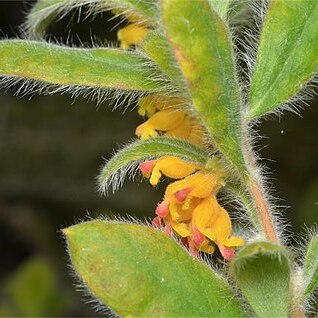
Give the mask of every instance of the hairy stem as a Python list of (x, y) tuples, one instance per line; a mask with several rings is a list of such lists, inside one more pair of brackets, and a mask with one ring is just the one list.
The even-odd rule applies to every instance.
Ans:
[(272, 220), (271, 216), (268, 202), (265, 195), (264, 190), (261, 185), (256, 179), (252, 178), (250, 181), (249, 187), (252, 198), (253, 197), (256, 208), (258, 212), (258, 215), (264, 231), (265, 237), (270, 241), (274, 243), (279, 243), (279, 238), (275, 229), (273, 220)]
[[(280, 239), (277, 231), (275, 225), (270, 209), (270, 205), (268, 201), (266, 193), (261, 181), (260, 172), (257, 163), (255, 154), (249, 141), (248, 135), (248, 131), (249, 127), (247, 125), (242, 129), (243, 133), (243, 143), (242, 150), (244, 154), (246, 164), (248, 172), (248, 175), (246, 181), (246, 185), (248, 189), (252, 199), (254, 202), (254, 206), (257, 213), (258, 219), (265, 237), (270, 241), (276, 244), (280, 244)], [(291, 318), (304, 318), (306, 317), (304, 309), (302, 305), (297, 298), (297, 294), (299, 291), (292, 287), (292, 296), (293, 308), (291, 312)], [(291, 278), (291, 282), (292, 286), (296, 286), (297, 282), (295, 278)]]
[(291, 284), (290, 287), (292, 298), (292, 303), (291, 318), (306, 318), (304, 304), (306, 300), (304, 291), (305, 291), (304, 286), (304, 280), (302, 270), (300, 267), (296, 267), (292, 276)]
[(244, 154), (246, 165), (248, 170), (247, 187), (253, 200), (254, 205), (257, 212), (257, 215), (263, 231), (266, 238), (270, 241), (274, 243), (279, 244), (280, 242), (278, 234), (275, 228), (274, 223), (270, 210), (270, 206), (268, 201), (266, 197), (265, 191), (260, 181), (258, 176), (260, 175), (254, 152), (250, 144), (248, 136), (248, 131), (249, 127), (246, 125), (242, 129), (243, 133), (242, 138), (243, 136), (242, 150)]
[(303, 306), (300, 305), (298, 306), (293, 310), (291, 314), (291, 318), (306, 318), (304, 311)]

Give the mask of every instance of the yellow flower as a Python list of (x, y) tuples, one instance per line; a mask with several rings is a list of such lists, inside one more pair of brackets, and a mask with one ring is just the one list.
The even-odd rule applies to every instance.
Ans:
[(148, 118), (152, 116), (156, 111), (166, 109), (171, 109), (171, 108), (175, 109), (179, 108), (180, 109), (184, 103), (180, 98), (165, 96), (166, 95), (153, 94), (155, 95), (150, 95), (140, 98), (138, 102), (138, 114), (142, 116), (147, 116)]
[(162, 134), (168, 137), (174, 137), (187, 140), (203, 147), (207, 147), (207, 144), (205, 143), (202, 128), (196, 121), (196, 120), (188, 115), (185, 111), (181, 110), (185, 105), (183, 101), (179, 98), (157, 95), (150, 95), (140, 99), (138, 103), (138, 112), (140, 115), (150, 117), (147, 121), (137, 127), (135, 133), (141, 139), (146, 139), (156, 137), (160, 134)]
[(198, 251), (201, 251), (212, 254), (216, 245), (225, 259), (229, 260), (233, 258), (235, 254), (235, 248), (243, 245), (244, 241), (241, 237), (232, 236), (232, 229), (230, 217), (225, 209), (219, 205), (216, 196), (219, 190), (223, 185), (223, 174), (221, 171), (217, 172), (209, 172), (201, 165), (190, 163), (173, 156), (167, 156), (156, 160), (147, 161), (140, 166), (142, 171), (150, 180), (151, 184), (156, 185), (163, 174), (174, 179), (181, 179), (170, 184), (165, 191), (164, 200), (158, 204), (155, 212), (157, 216), (153, 219), (153, 224), (160, 227), (164, 225), (165, 231), (171, 235), (174, 233), (181, 238), (183, 242), (189, 249), (192, 254), (198, 255)]
[(136, 128), (136, 135), (142, 139), (146, 139), (158, 136), (158, 131), (166, 132), (170, 132), (179, 127), (181, 127), (181, 130), (184, 129), (182, 125), (185, 119), (185, 113), (180, 111), (172, 110), (163, 110), (157, 112), (152, 116), (145, 122)]
[[(163, 174), (170, 178), (176, 179), (180, 179), (185, 177), (193, 173), (197, 170), (204, 167), (201, 165), (187, 162), (177, 157), (171, 156), (166, 156), (156, 160), (146, 161), (140, 165), (140, 169), (144, 175), (150, 177), (150, 183), (153, 185), (157, 185), (162, 175)], [(175, 169), (176, 166), (179, 169)]]
[(244, 245), (244, 241), (241, 237), (231, 236), (232, 229), (230, 217), (225, 209), (219, 205), (215, 195), (211, 196), (206, 198), (194, 209), (193, 214), (193, 222), (199, 232), (203, 234), (207, 238), (214, 242), (218, 247), (221, 253), (225, 259), (229, 259), (233, 258), (234, 254), (233, 255), (234, 250), (233, 247), (238, 247)]
[(119, 30), (117, 34), (117, 37), (120, 42), (120, 44), (121, 48), (125, 49), (129, 49), (132, 45), (139, 45), (148, 33), (149, 29), (145, 26), (137, 23), (133, 23)]
[(152, 116), (159, 108), (161, 104), (159, 102), (158, 104), (155, 102), (154, 95), (150, 95), (139, 99), (138, 104), (138, 114), (141, 116), (147, 116), (148, 118)]

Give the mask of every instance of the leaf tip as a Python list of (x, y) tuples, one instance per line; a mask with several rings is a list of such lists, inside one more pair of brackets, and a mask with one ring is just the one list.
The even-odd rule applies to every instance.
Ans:
[(68, 239), (71, 237), (73, 232), (72, 227), (67, 227), (69, 228), (65, 228), (61, 230), (62, 233), (65, 238)]

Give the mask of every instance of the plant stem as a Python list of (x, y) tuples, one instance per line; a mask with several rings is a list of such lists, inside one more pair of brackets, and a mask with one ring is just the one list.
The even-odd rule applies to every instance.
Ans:
[(298, 307), (293, 310), (291, 314), (291, 318), (306, 318), (303, 307), (299, 305)]
[(275, 229), (273, 221), (270, 214), (269, 205), (267, 200), (265, 196), (264, 189), (263, 189), (258, 181), (252, 178), (249, 185), (251, 196), (253, 197), (255, 204), (264, 232), (265, 235), (268, 240), (274, 243), (279, 243), (279, 238)]
[[(266, 196), (266, 193), (261, 181), (260, 175), (259, 168), (257, 164), (254, 152), (248, 138), (248, 128), (246, 125), (243, 129), (243, 145), (242, 150), (244, 155), (247, 168), (248, 172), (248, 176), (246, 181), (246, 185), (254, 202), (255, 209), (262, 229), (264, 234), (268, 240), (276, 244), (281, 244), (280, 239), (273, 220), (270, 210), (270, 205)], [(294, 306), (291, 314), (291, 318), (304, 318), (306, 317), (304, 309), (302, 305), (297, 300), (297, 291), (294, 286), (292, 289), (292, 294)], [(292, 286), (296, 285), (295, 278), (291, 277), (291, 282)]]
[(280, 240), (276, 230), (274, 224), (270, 211), (270, 206), (268, 201), (266, 197), (265, 191), (258, 177), (254, 177), (259, 175), (259, 169), (257, 165), (254, 152), (250, 144), (248, 136), (248, 127), (247, 125), (242, 129), (243, 133), (243, 143), (242, 149), (244, 156), (249, 175), (247, 181), (247, 186), (254, 203), (262, 229), (266, 238), (270, 241), (276, 244), (280, 244)]

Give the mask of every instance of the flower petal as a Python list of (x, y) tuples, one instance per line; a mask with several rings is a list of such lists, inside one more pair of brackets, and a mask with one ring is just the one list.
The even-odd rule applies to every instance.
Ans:
[(172, 220), (177, 222), (188, 221), (192, 219), (193, 211), (195, 207), (198, 203), (198, 199), (193, 199), (187, 209), (184, 208), (183, 204), (181, 204), (177, 201), (176, 200), (172, 200), (169, 204), (169, 208), (170, 216)]
[(153, 168), (152, 173), (150, 179), (150, 183), (155, 186), (159, 181), (162, 174), (170, 178), (177, 179), (183, 178), (193, 173), (200, 168), (202, 168), (202, 165), (195, 164), (183, 160), (177, 157), (171, 156), (167, 156), (159, 159), (157, 161)]
[(164, 218), (164, 217), (168, 216), (169, 212), (168, 205), (164, 200), (163, 202), (159, 203), (157, 207), (155, 212), (159, 217)]
[(189, 194), (189, 196), (199, 198), (205, 198), (217, 193), (221, 185), (219, 182), (220, 175), (213, 174), (202, 172), (198, 172), (190, 175), (184, 179), (173, 183), (168, 186), (166, 190), (165, 196), (169, 201), (177, 192), (186, 188), (190, 188), (193, 190)]
[(131, 45), (139, 45), (142, 41), (149, 31), (149, 29), (148, 28), (137, 23), (135, 23), (127, 26), (119, 30), (117, 34), (117, 37), (120, 42), (120, 44), (121, 48), (125, 49), (129, 49)]
[(224, 244), (227, 247), (236, 247), (243, 246), (245, 244), (245, 240), (243, 238), (235, 236), (232, 236), (226, 240)]
[(155, 227), (160, 228), (162, 225), (162, 218), (161, 218), (158, 216), (156, 216), (152, 221), (152, 225)]
[(185, 102), (178, 98), (162, 95), (156, 94), (152, 94), (154, 95), (150, 95), (140, 98), (138, 102), (138, 112), (141, 116), (145, 116), (149, 117), (153, 116), (156, 111), (166, 109), (164, 110), (171, 109), (169, 110), (176, 109), (181, 109)]
[(149, 123), (146, 122), (136, 127), (135, 133), (139, 138), (143, 140), (146, 139), (153, 138), (158, 136), (158, 134), (154, 128), (154, 127), (149, 124)]
[(187, 187), (187, 188), (182, 189), (174, 193), (175, 198), (180, 202), (184, 202), (186, 199), (188, 195), (193, 189), (191, 187)]
[(148, 160), (150, 161), (146, 161), (140, 164), (139, 168), (144, 175), (150, 175), (152, 172), (154, 167), (157, 162), (157, 160)]
[(206, 239), (204, 235), (199, 231), (197, 227), (194, 226), (192, 238), (193, 242), (199, 247), (201, 247), (205, 241)]
[(218, 249), (219, 247), (220, 252), (224, 258), (225, 260), (230, 261), (235, 257), (235, 250), (232, 248), (225, 247), (224, 245), (220, 244), (218, 244)]
[(185, 223), (180, 223), (172, 222), (172, 227), (175, 232), (182, 237), (187, 237), (191, 235), (191, 233), (189, 229), (189, 226)]
[(152, 116), (145, 122), (137, 127), (135, 132), (138, 137), (142, 139), (152, 138), (158, 135), (157, 131), (168, 131), (178, 127), (183, 120), (185, 115), (185, 113), (179, 111), (169, 110), (164, 110), (157, 112)]
[(190, 135), (192, 130), (192, 126), (191, 128), (192, 123), (189, 117), (187, 116), (186, 116), (180, 124), (174, 128), (166, 132), (168, 133), (164, 134), (168, 137), (176, 137), (181, 139), (185, 139), (189, 140)]
[(219, 205), (215, 196), (212, 196), (203, 200), (196, 208), (193, 213), (193, 221), (198, 230), (208, 238), (213, 241), (219, 246), (222, 246), (225, 252), (223, 253), (232, 252), (224, 249), (227, 248), (242, 246), (244, 243), (244, 239), (236, 236), (231, 236), (232, 227), (230, 218), (227, 212), (224, 208)]
[(213, 241), (217, 238), (217, 234), (215, 230), (212, 226), (215, 220), (218, 218), (219, 212), (218, 204), (215, 197), (211, 196), (202, 200), (200, 204), (195, 208), (193, 215), (193, 220), (194, 224), (199, 231), (211, 240)]
[(184, 119), (185, 115), (185, 113), (181, 111), (171, 110), (161, 110), (163, 111), (159, 111), (149, 118), (147, 122), (157, 130), (163, 131), (167, 131), (175, 128), (179, 125), (181, 124)]

